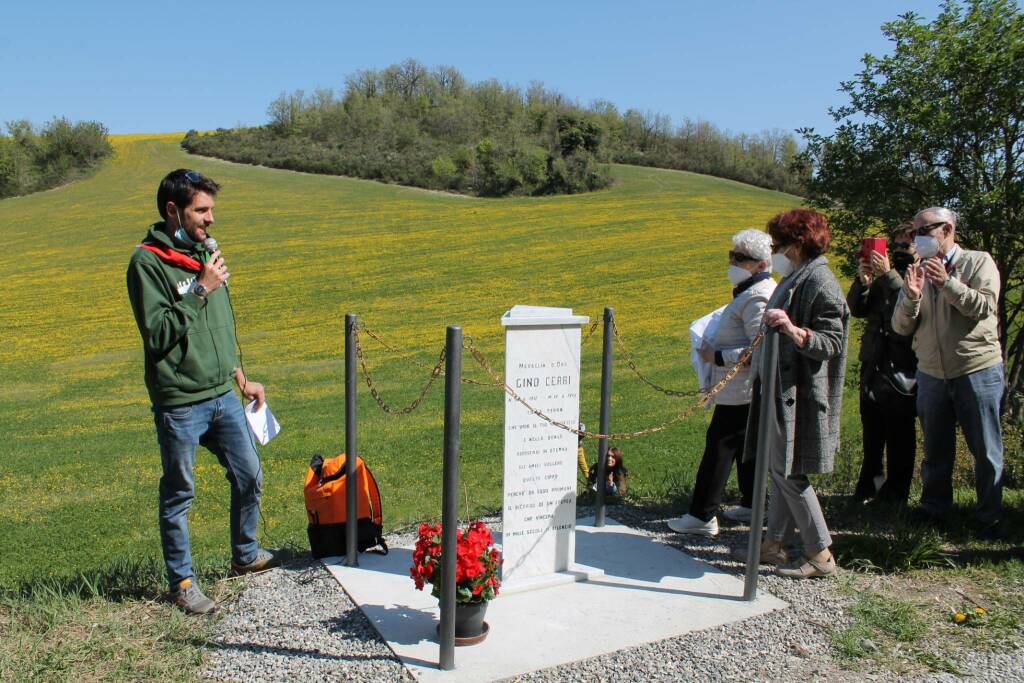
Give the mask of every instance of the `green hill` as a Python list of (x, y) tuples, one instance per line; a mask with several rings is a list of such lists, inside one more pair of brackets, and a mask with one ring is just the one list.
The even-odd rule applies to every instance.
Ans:
[[(305, 540), (301, 485), (311, 454), (341, 452), (343, 441), (343, 315), (351, 311), (401, 352), (392, 354), (364, 336), (367, 362), (385, 401), (398, 408), (411, 402), (427, 379), (450, 324), (461, 324), (495, 367), (502, 367), (502, 313), (515, 304), (569, 306), (598, 320), (604, 306), (614, 306), (621, 331), (641, 370), (664, 386), (695, 389), (688, 359), (688, 322), (727, 300), (730, 288), (725, 276), (730, 235), (741, 227), (762, 226), (775, 212), (800, 203), (795, 197), (707, 176), (658, 169), (613, 166), (614, 187), (587, 195), (486, 200), (355, 180), (253, 167), (189, 156), (179, 148), (180, 135), (114, 136), (115, 156), (93, 177), (68, 187), (0, 203), (5, 248), (1, 254), (0, 377), (0, 583), (97, 567), (118, 557), (159, 557), (156, 509), (159, 456), (142, 378), (141, 346), (125, 293), (124, 272), (131, 251), (155, 216), (155, 187), (167, 170), (192, 167), (223, 182), (214, 229), (232, 273), (232, 293), (247, 373), (267, 386), (269, 401), (284, 427), (280, 437), (262, 450), (266, 478), (264, 506), (270, 541)], [(380, 480), (389, 528), (440, 514), (442, 383), (438, 381), (416, 412), (402, 418), (382, 414), (360, 381), (359, 448)], [(500, 504), (502, 395), (493, 388), (466, 386), (463, 397), (463, 480), (470, 509), (496, 509)], [(655, 436), (621, 443), (631, 472), (631, 495), (661, 496), (692, 484), (709, 412)], [(202, 450), (197, 463), (197, 498), (191, 519), (195, 556), (203, 564), (228, 558), (227, 487), (215, 458)], [(686, 402), (658, 394), (637, 380), (617, 353), (612, 414), (615, 431), (638, 430), (670, 419)], [(584, 346), (582, 420), (597, 426), (600, 334)], [(466, 356), (466, 374), (483, 378), (483, 372)]]

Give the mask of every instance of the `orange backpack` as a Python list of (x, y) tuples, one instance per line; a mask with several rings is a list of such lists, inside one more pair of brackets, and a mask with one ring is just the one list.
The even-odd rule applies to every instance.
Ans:
[[(346, 515), (346, 454), (342, 454), (325, 460), (318, 454), (313, 457), (305, 480), (304, 495), (308, 521), (308, 535), (313, 558), (344, 555), (346, 551), (345, 543)], [(379, 545), (385, 555), (388, 550), (382, 532), (382, 517), (380, 493), (375, 479), (361, 458), (356, 457), (357, 547), (360, 552)]]

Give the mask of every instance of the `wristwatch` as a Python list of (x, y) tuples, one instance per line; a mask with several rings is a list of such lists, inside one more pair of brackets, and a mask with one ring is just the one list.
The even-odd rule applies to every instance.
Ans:
[(192, 284), (189, 291), (196, 296), (204, 300), (208, 293), (205, 287), (196, 280)]

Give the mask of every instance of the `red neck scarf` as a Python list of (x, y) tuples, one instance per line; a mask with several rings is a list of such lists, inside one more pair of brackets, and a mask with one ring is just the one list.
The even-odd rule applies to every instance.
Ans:
[(199, 261), (182, 253), (165, 246), (142, 243), (138, 245), (138, 248), (145, 249), (155, 254), (164, 262), (174, 266), (197, 272), (201, 271), (201, 265)]

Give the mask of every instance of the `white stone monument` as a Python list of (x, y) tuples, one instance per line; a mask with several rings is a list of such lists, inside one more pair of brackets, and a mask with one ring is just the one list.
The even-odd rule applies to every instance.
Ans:
[[(575, 564), (575, 539), (577, 464), (577, 436), (572, 432), (555, 426), (535, 414), (512, 396), (505, 395), (503, 523), (502, 542), (503, 555), (502, 590), (507, 593), (586, 579), (603, 572)], [(501, 318), (506, 331), (505, 382), (517, 395), (542, 413), (572, 428), (578, 428), (579, 421), (581, 326), (589, 321), (589, 317), (572, 315), (572, 309), (526, 306), (514, 306)]]

